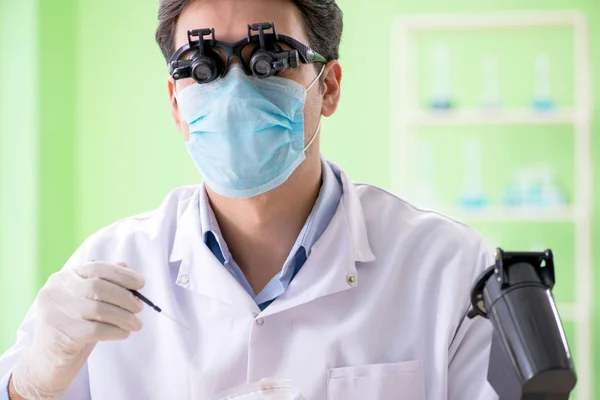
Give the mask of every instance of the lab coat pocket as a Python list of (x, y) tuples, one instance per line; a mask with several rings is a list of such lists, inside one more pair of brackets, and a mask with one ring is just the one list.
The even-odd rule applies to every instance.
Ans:
[(394, 400), (398, 399), (415, 400), (426, 400), (424, 376), (422, 362), (417, 360), (407, 362), (370, 365), (354, 367), (333, 368), (328, 370), (328, 400), (362, 400), (366, 399), (379, 400)]

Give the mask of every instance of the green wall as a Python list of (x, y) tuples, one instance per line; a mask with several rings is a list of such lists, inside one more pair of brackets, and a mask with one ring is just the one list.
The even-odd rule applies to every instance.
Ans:
[(38, 163), (38, 226), (37, 239), (40, 268), (37, 284), (43, 284), (50, 273), (63, 264), (75, 245), (82, 240), (75, 234), (75, 177), (79, 167), (75, 162), (77, 136), (75, 129), (75, 118), (81, 99), (76, 96), (76, 89), (80, 82), (77, 69), (78, 57), (76, 53), (77, 0), (55, 0), (51, 1), (39, 1), (37, 14), (39, 31), (36, 46), (40, 63), (44, 67), (38, 69), (38, 121), (39, 125), (37, 143), (39, 151)]
[[(52, 272), (56, 271), (87, 235), (118, 218), (155, 208), (169, 190), (180, 185), (198, 182), (199, 178), (169, 115), (165, 65), (153, 39), (156, 17), (156, 3), (139, 0), (94, 2), (79, 0), (23, 0), (19, 2), (0, 0), (0, 221), (0, 352), (13, 342), (15, 329), (36, 291)], [(600, 70), (600, 4), (597, 0), (496, 0), (485, 2), (470, 0), (382, 0), (375, 2), (339, 0), (345, 15), (345, 33), (341, 52), (344, 71), (343, 96), (338, 114), (324, 122), (322, 145), (324, 154), (344, 168), (354, 180), (390, 188), (390, 29), (393, 18), (407, 13), (574, 9), (584, 11), (589, 23), (594, 71)], [(596, 116), (592, 146), (595, 173), (600, 175), (600, 122)], [(594, 201), (593, 242), (598, 243), (600, 231), (600, 202)], [(595, 377), (600, 378), (600, 339), (595, 342)], [(559, 228), (553, 239), (561, 242), (569, 240), (568, 229)], [(552, 152), (560, 153), (566, 142), (548, 143)], [(600, 321), (600, 300), (594, 302), (594, 320)], [(26, 61), (16, 65), (5, 61), (16, 54)], [(600, 76), (593, 82), (596, 98), (600, 93)], [(596, 102), (593, 115), (600, 115), (600, 102)], [(595, 276), (595, 290), (600, 289), (600, 276)], [(600, 184), (594, 187), (595, 200), (600, 193)], [(561, 296), (572, 297), (572, 291), (565, 289)], [(600, 248), (596, 248), (593, 259), (600, 259)], [(599, 337), (597, 324), (593, 336)]]
[(36, 279), (39, 267), (37, 250), (37, 203), (39, 198), (38, 175), (38, 150), (36, 144), (38, 137), (38, 86), (36, 45), (38, 28), (36, 17), (36, 5), (34, 0), (24, 0), (18, 1), (0, 0), (0, 352), (13, 340), (15, 330), (31, 303), (37, 287)]

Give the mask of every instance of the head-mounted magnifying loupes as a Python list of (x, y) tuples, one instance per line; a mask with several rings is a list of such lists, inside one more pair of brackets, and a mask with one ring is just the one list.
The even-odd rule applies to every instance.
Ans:
[(325, 58), (302, 43), (288, 36), (277, 34), (274, 22), (248, 25), (248, 37), (235, 43), (222, 42), (215, 39), (215, 29), (200, 29), (188, 31), (188, 43), (177, 50), (169, 60), (169, 74), (176, 80), (191, 78), (200, 84), (206, 84), (225, 76), (232, 57), (237, 57), (247, 75), (252, 75), (258, 78), (267, 78), (289, 69), (298, 68), (300, 64), (319, 63), (328, 63)]

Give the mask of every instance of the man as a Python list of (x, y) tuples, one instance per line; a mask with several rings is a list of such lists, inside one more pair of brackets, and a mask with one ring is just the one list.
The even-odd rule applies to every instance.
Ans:
[[(341, 12), (333, 0), (161, 0), (157, 40), (170, 66), (169, 92), (172, 116), (206, 184), (174, 190), (156, 211), (117, 222), (91, 236), (58, 273), (50, 277), (20, 329), (17, 343), (0, 360), (0, 398), (83, 399), (212, 399), (227, 389), (266, 378), (289, 379), (306, 399), (488, 399), (496, 396), (486, 381), (491, 327), (484, 319), (468, 320), (470, 284), (493, 259), (478, 234), (461, 224), (433, 212), (424, 211), (378, 188), (353, 184), (340, 168), (322, 159), (319, 150), (320, 118), (333, 115), (339, 102), (342, 68), (337, 60), (342, 27)], [(184, 324), (185, 328), (144, 307), (130, 290), (138, 290)]]

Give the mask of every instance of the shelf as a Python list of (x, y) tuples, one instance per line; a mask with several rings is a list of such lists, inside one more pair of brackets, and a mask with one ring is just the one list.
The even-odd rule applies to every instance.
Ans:
[(473, 109), (458, 109), (454, 110), (420, 110), (409, 112), (407, 116), (408, 125), (419, 126), (462, 125), (561, 125), (574, 124), (576, 120), (576, 114), (570, 109), (558, 109), (553, 111), (543, 112), (539, 112), (529, 109), (503, 109), (495, 110)]
[[(391, 174), (396, 192), (408, 193), (417, 154), (410, 140), (427, 126), (459, 132), (469, 127), (477, 127), (478, 136), (485, 137), (486, 130), (510, 132), (512, 127), (558, 127), (573, 131), (574, 148), (564, 148), (564, 152), (573, 154), (577, 203), (561, 209), (549, 210), (532, 209), (524, 210), (505, 208), (501, 204), (480, 210), (462, 209), (458, 203), (436, 206), (426, 193), (420, 194), (424, 205), (468, 224), (479, 222), (505, 223), (512, 226), (521, 222), (533, 224), (573, 224), (573, 249), (578, 259), (571, 272), (577, 287), (574, 298), (564, 303), (556, 304), (562, 319), (571, 323), (574, 329), (572, 340), (578, 355), (577, 363), (578, 369), (577, 399), (591, 399), (593, 383), (593, 327), (593, 281), (590, 277), (594, 264), (589, 209), (593, 194), (590, 146), (592, 101), (589, 82), (591, 77), (589, 23), (583, 13), (565, 10), (543, 12), (489, 13), (466, 14), (460, 13), (404, 15), (395, 19), (392, 29), (391, 51), (392, 83), (390, 90), (392, 99), (391, 161)], [(430, 31), (439, 36), (451, 31), (477, 34), (491, 29), (540, 28), (566, 26), (572, 35), (572, 55), (569, 60), (575, 70), (572, 95), (575, 104), (543, 113), (534, 111), (528, 103), (515, 107), (507, 106), (494, 110), (476, 104), (459, 106), (451, 110), (430, 110), (420, 104), (411, 105), (411, 101), (419, 98), (422, 69), (419, 53), (422, 32)], [(551, 135), (554, 129), (542, 129)]]
[(542, 210), (538, 209), (511, 209), (499, 207), (495, 208), (490, 207), (485, 209), (469, 211), (460, 209), (451, 210), (445, 214), (460, 221), (469, 222), (576, 222), (576, 214), (574, 210), (568, 207), (557, 209)]

